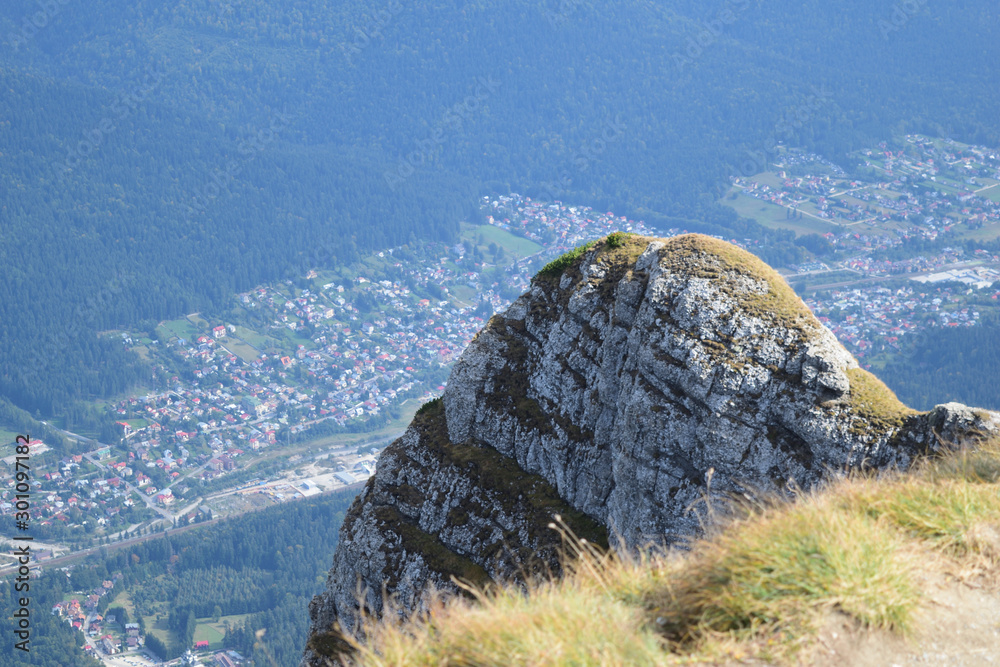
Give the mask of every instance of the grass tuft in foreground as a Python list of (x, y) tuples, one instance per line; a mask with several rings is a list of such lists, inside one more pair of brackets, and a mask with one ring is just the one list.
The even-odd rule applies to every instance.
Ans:
[(1000, 443), (993, 442), (974, 450), (954, 453), (927, 461), (909, 473), (876, 479), (863, 477), (842, 480), (792, 502), (745, 509), (711, 537), (691, 543), (689, 551), (613, 555), (571, 536), (564, 524), (555, 527), (565, 536), (567, 575), (560, 580), (472, 591), (474, 600), (435, 597), (429, 609), (401, 623), (374, 620), (367, 624), (368, 641), (356, 644), (352, 662), (363, 665), (648, 665), (708, 663), (754, 658), (787, 663), (807, 656), (822, 620), (834, 611), (851, 619), (856, 627), (906, 634), (915, 631), (914, 619), (924, 600), (917, 585), (919, 571), (937, 567), (973, 576), (1000, 574)]

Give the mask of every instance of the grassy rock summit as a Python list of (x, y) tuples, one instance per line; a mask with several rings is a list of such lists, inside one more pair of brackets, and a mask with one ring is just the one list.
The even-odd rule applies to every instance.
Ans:
[(615, 233), (552, 262), (535, 277), (531, 288), (504, 313), (493, 317), (457, 362), (442, 398), (423, 407), (405, 434), (382, 453), (377, 470), (347, 516), (325, 591), (311, 603), (312, 630), (303, 665), (322, 665), (346, 648), (361, 619), (359, 598), (368, 614), (380, 616), (390, 595), (398, 612), (426, 607), (429, 589), (470, 592), (454, 584), (454, 578), (480, 588), (492, 582), (524, 582), (536, 575), (557, 573), (562, 565), (560, 533), (549, 528), (555, 514), (584, 545), (613, 546), (619, 554), (675, 544), (701, 534), (713, 498), (781, 496), (806, 491), (849, 470), (909, 469), (919, 457), (1000, 435), (1000, 415), (955, 404), (942, 405), (925, 414), (910, 410), (848, 353), (772, 269), (751, 254), (729, 244), (696, 234), (661, 240)]

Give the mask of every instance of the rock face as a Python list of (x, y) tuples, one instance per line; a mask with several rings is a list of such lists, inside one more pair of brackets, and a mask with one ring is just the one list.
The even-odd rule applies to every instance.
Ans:
[(454, 591), (453, 577), (479, 584), (558, 570), (559, 536), (547, 527), (556, 512), (580, 536), (626, 549), (669, 544), (698, 533), (698, 502), (708, 496), (738, 491), (783, 492), (791, 480), (804, 489), (846, 469), (906, 467), (920, 454), (1000, 431), (1000, 415), (949, 403), (924, 414), (910, 410), (848, 353), (772, 269), (750, 254), (728, 244), (695, 234), (665, 240), (613, 235), (580, 254), (559, 259), (536, 276), (531, 289), (485, 327), (456, 363), (443, 398), (422, 408), (405, 434), (382, 453), (377, 471), (346, 517), (326, 589), (310, 606), (313, 625), (303, 665), (322, 665), (343, 646), (340, 633), (354, 631), (361, 598), (370, 613), (381, 614), (386, 592), (403, 611), (417, 607), (428, 584)]

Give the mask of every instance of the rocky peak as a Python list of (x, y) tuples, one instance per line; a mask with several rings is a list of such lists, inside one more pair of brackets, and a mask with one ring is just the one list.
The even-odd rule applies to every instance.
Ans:
[(558, 536), (545, 528), (556, 512), (581, 536), (625, 549), (667, 544), (695, 535), (700, 525), (693, 507), (708, 494), (785, 492), (790, 482), (805, 489), (848, 469), (906, 467), (920, 454), (1000, 431), (1000, 415), (951, 403), (922, 414), (905, 407), (878, 379), (863, 369), (770, 267), (736, 246), (695, 234), (666, 240), (615, 234), (552, 262), (535, 277), (530, 290), (484, 328), (455, 365), (443, 398), (421, 409), (407, 433), (382, 453), (377, 470), (345, 520), (326, 591), (311, 604), (313, 628), (304, 664), (321, 664), (341, 646), (338, 632), (352, 632), (361, 599), (372, 613), (381, 613), (388, 592), (403, 611), (416, 607), (429, 584), (456, 591), (451, 576), (478, 583), (519, 578), (558, 569)]

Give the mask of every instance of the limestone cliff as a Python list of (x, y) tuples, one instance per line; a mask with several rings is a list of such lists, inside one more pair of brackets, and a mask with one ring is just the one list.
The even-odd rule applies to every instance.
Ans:
[(949, 403), (924, 414), (908, 409), (837, 342), (774, 271), (746, 251), (708, 237), (688, 235), (666, 240), (614, 235), (548, 265), (506, 313), (493, 317), (456, 364), (443, 397), (422, 408), (405, 434), (382, 453), (377, 471), (346, 517), (325, 592), (311, 603), (312, 629), (304, 665), (321, 665), (342, 646), (337, 631), (351, 632), (358, 618), (359, 596), (371, 613), (381, 613), (384, 593), (393, 594), (402, 610), (415, 608), (428, 584), (455, 591), (451, 576), (478, 584), (558, 570), (558, 535), (546, 528), (556, 512), (583, 538), (627, 548), (675, 542), (698, 531), (697, 504), (707, 493), (783, 492), (791, 480), (805, 489), (846, 468), (908, 466), (917, 455), (1000, 430), (1000, 415)]

